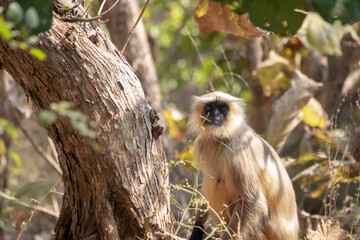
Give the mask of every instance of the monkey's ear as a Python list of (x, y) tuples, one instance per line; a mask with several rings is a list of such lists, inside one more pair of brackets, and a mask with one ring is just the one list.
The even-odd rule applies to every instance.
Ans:
[(194, 95), (190, 98), (192, 98), (192, 102), (199, 102), (201, 98), (202, 97), (199, 97)]
[(245, 104), (246, 106), (244, 99), (240, 98), (239, 97), (236, 101), (236, 105), (238, 106), (237, 111), (237, 113), (241, 115), (244, 119), (246, 118), (245, 115)]
[(238, 105), (242, 108), (246, 107), (245, 106), (245, 102), (244, 99), (240, 98), (238, 98), (236, 102), (237, 102)]
[(191, 111), (194, 111), (199, 103), (201, 102), (201, 97), (196, 96), (192, 96), (191, 99), (192, 100), (191, 103)]

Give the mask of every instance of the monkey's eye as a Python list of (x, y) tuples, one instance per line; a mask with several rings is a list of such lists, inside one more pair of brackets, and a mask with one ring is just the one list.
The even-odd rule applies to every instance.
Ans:
[(226, 105), (222, 105), (221, 104), (220, 109), (222, 112), (226, 112), (228, 110), (228, 106)]
[(206, 112), (210, 112), (212, 109), (213, 108), (209, 105), (205, 105), (204, 108), (205, 113)]

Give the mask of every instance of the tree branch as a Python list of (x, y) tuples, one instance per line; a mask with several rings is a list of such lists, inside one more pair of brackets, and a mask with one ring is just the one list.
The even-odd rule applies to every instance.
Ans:
[(17, 198), (10, 196), (5, 193), (1, 191), (0, 192), (0, 197), (1, 197), (7, 200), (15, 202), (15, 204), (25, 207), (29, 209), (38, 211), (43, 213), (56, 219), (59, 217), (59, 214), (47, 208), (37, 205), (33, 205), (22, 201)]

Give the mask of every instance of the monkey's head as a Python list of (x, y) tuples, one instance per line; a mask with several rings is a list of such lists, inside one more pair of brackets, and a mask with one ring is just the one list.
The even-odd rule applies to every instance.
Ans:
[(241, 127), (245, 123), (244, 118), (244, 104), (243, 100), (222, 92), (214, 92), (198, 97), (194, 96), (188, 123), (188, 128), (191, 133), (195, 132), (200, 135), (207, 135), (211, 137), (222, 138), (231, 138)]

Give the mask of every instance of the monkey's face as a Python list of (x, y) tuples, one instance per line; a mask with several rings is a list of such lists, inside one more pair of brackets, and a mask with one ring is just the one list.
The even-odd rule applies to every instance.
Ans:
[(188, 121), (188, 129), (190, 133), (194, 132), (200, 135), (219, 138), (232, 138), (244, 124), (244, 104), (243, 100), (222, 92), (214, 92), (198, 97), (194, 96), (190, 115)]
[(227, 116), (229, 112), (229, 106), (227, 103), (220, 101), (215, 101), (211, 102), (205, 103), (202, 114), (202, 118), (204, 119), (204, 125), (207, 125), (211, 127), (221, 127), (225, 123)]

